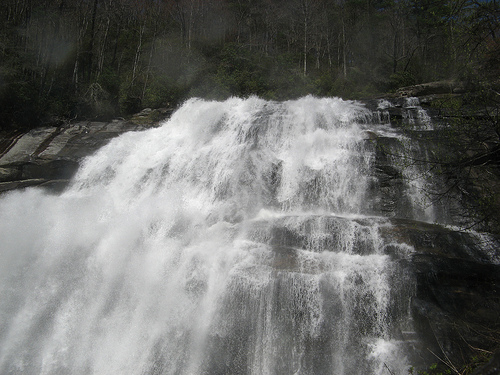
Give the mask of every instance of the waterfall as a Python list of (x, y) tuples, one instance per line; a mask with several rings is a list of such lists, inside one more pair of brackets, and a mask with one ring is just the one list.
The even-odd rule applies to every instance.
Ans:
[[(190, 99), (160, 127), (121, 135), (84, 161), (69, 187), (58, 195), (34, 188), (4, 194), (0, 200), (0, 374), (386, 374), (387, 368), (403, 375), (412, 363), (410, 348), (413, 342), (404, 335), (414, 329), (408, 303), (415, 285), (402, 265), (411, 252), (411, 245), (382, 237), (380, 230), (391, 226), (381, 200), (375, 168), (377, 154), (372, 134), (401, 142), (403, 136), (360, 103), (333, 98), (305, 98), (283, 102), (269, 102), (254, 97), (220, 102)], [(403, 212), (420, 212), (418, 220), (432, 220), (424, 210), (412, 207), (414, 190), (402, 188)]]

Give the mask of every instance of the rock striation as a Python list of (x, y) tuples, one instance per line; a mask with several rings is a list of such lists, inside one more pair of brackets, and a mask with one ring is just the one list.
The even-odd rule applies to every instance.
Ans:
[(77, 122), (69, 125), (58, 127), (49, 127), (34, 129), (26, 133), (14, 132), (0, 134), (0, 193), (10, 190), (32, 186), (40, 186), (55, 190), (62, 189), (75, 173), (81, 160), (103, 146), (111, 139), (125, 132), (142, 130), (152, 126), (151, 124), (143, 125), (137, 121), (127, 121), (118, 119), (110, 122)]
[[(314, 273), (321, 271), (298, 262), (297, 252), (310, 247), (312, 233), (322, 227), (323, 231), (316, 241), (321, 241), (321, 246), (333, 252), (339, 252), (343, 242), (341, 227), (355, 226), (356, 230), (350, 241), (357, 257), (368, 256), (374, 252), (373, 244), (364, 240), (363, 232), (379, 221), (378, 233), (384, 252), (397, 266), (398, 273), (394, 275), (395, 280), (402, 278), (413, 281), (407, 284), (415, 286), (412, 290), (398, 289), (397, 280), (393, 288), (391, 319), (395, 321), (396, 336), (408, 347), (409, 359), (413, 365), (436, 363), (460, 368), (481, 351), (490, 351), (497, 347), (500, 334), (500, 239), (488, 234), (460, 230), (414, 220), (397, 218), (384, 219), (370, 218), (349, 219), (330, 215), (318, 215), (303, 222), (299, 230), (289, 225), (296, 217), (284, 217), (273, 222), (268, 233), (263, 234), (269, 226), (268, 222), (254, 222), (250, 230), (256, 239), (265, 241), (273, 248), (274, 256), (269, 265), (277, 270), (293, 272)], [(411, 327), (399, 326), (397, 316), (403, 306), (408, 306), (414, 322)]]
[(500, 321), (498, 312), (500, 311), (500, 242), (497, 237), (483, 233), (464, 231), (433, 224), (401, 219), (391, 219), (392, 226), (382, 228), (382, 235), (387, 242), (407, 243), (413, 250), (408, 259), (404, 260), (408, 274), (415, 278), (416, 288), (411, 299), (411, 306), (415, 323), (416, 333), (426, 345), (417, 349), (422, 357), (427, 356), (429, 361), (444, 363), (459, 368), (468, 362), (471, 357), (483, 351), (492, 350), (498, 346), (500, 335)]

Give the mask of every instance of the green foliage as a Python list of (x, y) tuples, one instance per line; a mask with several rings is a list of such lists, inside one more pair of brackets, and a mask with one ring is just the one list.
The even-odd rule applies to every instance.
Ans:
[(461, 205), (468, 208), (468, 212), (472, 215), (468, 220), (478, 229), (500, 233), (500, 218), (498, 214), (500, 207), (500, 178), (498, 172), (498, 166), (500, 162), (500, 101), (498, 97), (498, 84), (490, 83), (467, 94), (458, 96), (452, 94), (436, 98), (431, 104), (434, 110), (439, 110), (445, 123), (440, 130), (440, 141), (443, 147), (448, 153), (434, 156), (433, 163), (440, 166), (443, 176), (455, 182), (447, 190), (445, 196), (453, 195), (460, 200)]
[(425, 370), (420, 370), (415, 372), (415, 370), (413, 367), (409, 369), (409, 374), (422, 375), (449, 375), (453, 374), (452, 370), (448, 368), (441, 368), (437, 363), (433, 363)]
[(389, 85), (390, 89), (394, 91), (399, 88), (413, 85), (417, 82), (414, 76), (411, 72), (407, 71), (401, 71), (391, 75)]
[(3, 86), (0, 93), (0, 128), (12, 128), (12, 127), (29, 129), (34, 127), (40, 123), (38, 115), (39, 104), (37, 98), (37, 92), (36, 88), (32, 82), (20, 81), (13, 80), (13, 82), (6, 82)]
[(216, 75), (216, 79), (220, 86), (224, 88), (233, 95), (248, 96), (254, 94), (261, 95), (269, 90), (268, 81), (265, 79), (268, 74), (265, 57), (257, 53), (251, 54), (249, 50), (243, 48), (239, 48), (233, 44), (228, 44), (221, 51)]
[(132, 92), (125, 88), (125, 89), (121, 90), (121, 94), (119, 100), (119, 104), (120, 112), (127, 116), (139, 112), (142, 108), (142, 102), (140, 96), (136, 95)]
[(184, 89), (179, 85), (169, 79), (169, 77), (164, 76), (154, 77), (154, 79), (146, 88), (144, 92), (144, 97), (141, 104), (145, 107), (154, 108), (171, 107), (182, 100), (184, 96)]
[(456, 111), (460, 110), (463, 106), (464, 105), (464, 101), (462, 96), (450, 95), (445, 95), (447, 96), (442, 96), (432, 101), (431, 105), (433, 108), (440, 109), (447, 108)]
[(100, 75), (98, 82), (101, 86), (103, 90), (105, 90), (114, 101), (118, 98), (120, 89), (120, 77), (117, 72), (117, 71), (110, 68), (106, 67)]
[(426, 369), (417, 370), (412, 366), (407, 372), (412, 375), (451, 375), (455, 374), (462, 375), (470, 375), (474, 370), (483, 365), (489, 361), (491, 357), (491, 353), (483, 351), (477, 351), (477, 353), (471, 357), (464, 365), (459, 368), (450, 363), (446, 364), (442, 362), (432, 364)]
[(110, 94), (98, 83), (92, 83), (85, 87), (85, 91), (83, 91), (82, 95), (79, 99), (79, 110), (81, 115), (85, 115), (85, 117), (100, 120), (109, 120), (116, 115), (116, 109), (110, 97)]

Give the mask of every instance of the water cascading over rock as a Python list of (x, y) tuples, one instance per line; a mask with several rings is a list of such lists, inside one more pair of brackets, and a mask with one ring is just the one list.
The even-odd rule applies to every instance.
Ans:
[(379, 116), (357, 102), (309, 97), (280, 103), (253, 98), (216, 102), (190, 99), (162, 127), (122, 135), (85, 160), (68, 188), (58, 196), (36, 188), (12, 192), (0, 198), (0, 374), (364, 374), (403, 373), (418, 360), (410, 300), (415, 293), (414, 275), (406, 267), (413, 245), (401, 239), (389, 217), (434, 221), (446, 218), (445, 209), (428, 205), (418, 185), (428, 183), (418, 170), (407, 169), (376, 148), (376, 138), (385, 139), (386, 147), (396, 147), (408, 141)]

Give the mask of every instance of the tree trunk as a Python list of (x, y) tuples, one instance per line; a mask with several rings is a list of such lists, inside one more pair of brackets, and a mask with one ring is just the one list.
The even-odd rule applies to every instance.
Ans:
[(91, 21), (90, 40), (88, 50), (87, 72), (87, 81), (89, 82), (91, 81), (92, 71), (93, 57), (93, 53), (95, 34), (95, 23), (96, 19), (97, 11), (98, 0), (94, 0)]
[(149, 77), (151, 66), (154, 48), (155, 44), (156, 36), (153, 36), (153, 41), (152, 39), (151, 45), (146, 72), (141, 98), (141, 101), (143, 101), (147, 87)]
[(138, 43), (135, 55), (133, 69), (132, 79), (130, 85), (131, 86), (134, 84), (137, 74), (138, 67), (140, 59), (141, 52), (142, 46), (142, 40), (145, 27), (146, 26), (140, 26)]
[(347, 76), (347, 47), (346, 42), (345, 25), (344, 14), (342, 14), (342, 35), (343, 49), (342, 53), (343, 59), (343, 73), (345, 79)]
[(102, 45), (99, 52), (97, 72), (95, 80), (97, 82), (102, 72), (104, 64), (106, 46), (110, 24), (110, 19), (108, 16), (106, 26), (104, 33)]
[(304, 25), (304, 48), (303, 53), (304, 57), (303, 66), (303, 73), (305, 77), (307, 74), (307, 50), (308, 45), (307, 41), (308, 25), (308, 5), (307, 0), (304, 0), (302, 4), (303, 5)]

